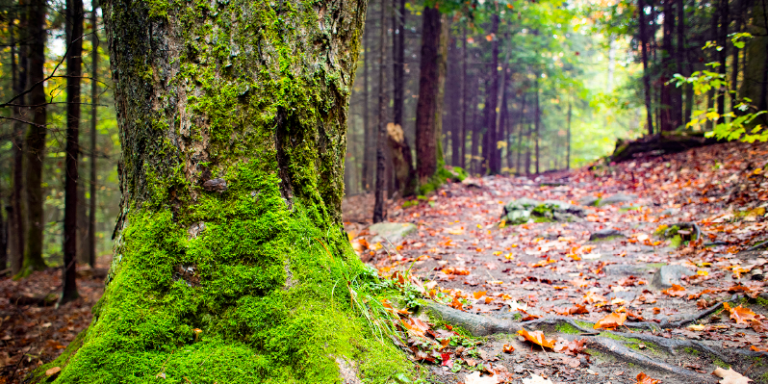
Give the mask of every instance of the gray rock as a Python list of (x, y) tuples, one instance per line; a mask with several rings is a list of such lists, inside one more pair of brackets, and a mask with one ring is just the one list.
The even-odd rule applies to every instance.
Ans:
[(406, 236), (416, 231), (417, 230), (417, 226), (411, 223), (403, 223), (385, 222), (375, 224), (368, 227), (369, 231), (376, 235), (368, 242), (371, 244), (381, 243), (387, 247), (390, 243), (396, 245), (400, 243)]
[(530, 222), (567, 222), (580, 221), (586, 214), (585, 209), (565, 202), (553, 200), (542, 201), (526, 198), (522, 198), (513, 201), (505, 205), (502, 217), (512, 224), (522, 224)]
[(633, 291), (617, 291), (619, 292), (614, 292), (610, 293), (607, 297), (609, 301), (614, 299), (617, 298), (625, 300), (628, 303), (633, 301), (637, 296), (637, 292)]
[(653, 285), (658, 288), (668, 288), (672, 286), (672, 284), (681, 284), (682, 277), (694, 275), (696, 273), (683, 265), (665, 265), (660, 268), (658, 272), (654, 276), (652, 282)]
[(619, 237), (623, 238), (627, 237), (619, 231), (614, 229), (604, 229), (592, 233), (590, 236), (589, 241), (596, 241)]
[(598, 202), (599, 206), (611, 205), (625, 203), (630, 203), (634, 202), (638, 199), (638, 195), (631, 195), (619, 193), (602, 199)]
[(607, 275), (622, 276), (628, 276), (632, 275), (636, 276), (640, 276), (646, 273), (647, 269), (642, 266), (638, 265), (624, 264), (613, 264), (606, 266), (603, 270)]
[(587, 196), (578, 200), (578, 203), (583, 206), (595, 206), (598, 200), (600, 200), (596, 197), (592, 196)]

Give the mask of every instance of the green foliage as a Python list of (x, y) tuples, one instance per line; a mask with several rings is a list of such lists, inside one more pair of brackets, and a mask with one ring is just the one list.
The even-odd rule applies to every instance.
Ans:
[[(738, 140), (751, 143), (757, 141), (764, 142), (768, 141), (768, 128), (759, 123), (757, 118), (768, 112), (759, 110), (756, 106), (749, 104), (753, 101), (748, 98), (744, 98), (734, 105), (734, 111), (728, 112), (721, 116), (715, 107), (693, 112), (693, 117), (686, 127), (690, 127), (708, 122), (715, 123), (714, 128), (711, 132), (707, 132), (705, 136), (729, 141)], [(671, 81), (678, 87), (687, 84), (693, 87), (695, 94), (700, 95), (713, 91), (717, 94), (722, 94), (724, 89), (730, 89), (731, 85), (728, 80), (726, 73), (715, 72), (708, 70), (694, 71), (689, 78), (677, 73)], [(744, 48), (744, 40), (752, 37), (749, 33), (730, 34), (734, 47)], [(724, 48), (709, 40), (702, 49), (714, 48), (719, 51)], [(709, 62), (706, 66), (716, 69), (722, 64), (718, 62)]]

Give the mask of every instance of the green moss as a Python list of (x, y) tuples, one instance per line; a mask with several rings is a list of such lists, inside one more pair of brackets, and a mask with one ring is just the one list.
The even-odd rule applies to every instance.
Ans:
[(666, 263), (649, 263), (651, 264), (646, 264), (645, 267), (647, 269), (658, 269), (668, 264)]
[(607, 242), (624, 238), (625, 237), (621, 236), (616, 235), (618, 236), (612, 236), (604, 237), (593, 240), (590, 241), (593, 242), (597, 242), (595, 243), (603, 242)]
[(593, 328), (594, 324), (592, 323), (586, 322), (579, 320), (574, 320), (575, 323), (581, 327), (586, 329), (590, 329)]
[(521, 321), (522, 319), (522, 314), (518, 312), (517, 312), (513, 314), (513, 321)]
[(716, 357), (712, 359), (712, 361), (714, 365), (725, 369), (729, 369), (730, 367), (731, 366), (720, 359)]
[(760, 296), (759, 296), (755, 299), (757, 303), (757, 304), (763, 307), (764, 308), (768, 309), (768, 299), (766, 299)]
[(691, 355), (696, 356), (700, 355), (700, 351), (696, 349), (689, 347), (685, 347), (684, 349), (686, 353), (690, 354)]
[(680, 247), (683, 243), (682, 237), (680, 235), (676, 235), (672, 237), (670, 241), (670, 246), (674, 248), (676, 248)]
[(568, 323), (558, 323), (556, 328), (558, 332), (568, 334), (581, 334), (582, 332)]
[[(195, 377), (197, 382), (336, 382), (338, 377), (337, 357), (358, 362), (361, 376), (374, 381), (392, 373), (409, 373), (409, 363), (385, 337), (374, 338), (376, 331), (386, 331), (383, 315), (365, 302), (377, 303), (376, 278), (355, 256), (344, 241), (341, 231), (320, 232), (309, 218), (314, 214), (309, 209), (296, 206), (292, 215), (280, 196), (275, 176), (259, 177), (250, 165), (233, 174), (227, 198), (205, 195), (176, 221), (170, 211), (151, 212), (133, 207), (110, 276), (110, 281), (81, 347), (74, 356), (68, 356), (70, 368), (64, 371), (57, 382), (119, 382), (128, 379), (143, 381), (162, 372), (175, 383), (183, 377)], [(206, 227), (195, 237), (190, 237), (188, 227), (202, 221)], [(252, 190), (261, 191), (257, 198), (250, 196)]]
[(645, 341), (635, 338), (624, 337), (610, 332), (601, 332), (599, 336), (608, 338), (619, 341), (626, 346), (632, 349), (639, 350), (646, 348), (654, 351), (658, 350), (658, 347), (652, 343), (646, 343)]

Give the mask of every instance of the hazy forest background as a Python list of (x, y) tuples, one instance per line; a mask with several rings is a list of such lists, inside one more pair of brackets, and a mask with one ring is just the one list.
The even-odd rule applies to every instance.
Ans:
[[(765, 74), (764, 36), (744, 34), (765, 24), (764, 0), (662, 1), (517, 1), (485, 4), (469, 11), (457, 3), (429, 13), (422, 4), (398, 0), (373, 0), (369, 4), (358, 68), (349, 109), (345, 182), (346, 196), (371, 193), (375, 190), (377, 130), (391, 122), (402, 127), (406, 148), (386, 146), (386, 187), (391, 198), (424, 193), (424, 182), (410, 182), (410, 189), (397, 180), (397, 158), (408, 152), (411, 178), (418, 173), (419, 149), (417, 112), (420, 92), (431, 85), (439, 92), (433, 106), (442, 120), (435, 122), (439, 134), (438, 163), (462, 168), (472, 175), (503, 174), (523, 176), (583, 166), (613, 151), (618, 139), (634, 139), (663, 130), (712, 131), (714, 119), (721, 124), (736, 118), (728, 113), (740, 105), (738, 90), (745, 88), (745, 73)], [(115, 220), (119, 213), (118, 161), (120, 143), (113, 102), (109, 60), (100, 9), (93, 3), (35, 0), (3, 1), (0, 5), (2, 52), (0, 59), (0, 200), (3, 206), (0, 236), (0, 272), (14, 274), (62, 264), (65, 225), (67, 158), (73, 159), (69, 173), (77, 190), (76, 219), (78, 264), (92, 264), (95, 256), (110, 253)], [(669, 82), (676, 73), (681, 79), (699, 71), (700, 76), (677, 87)], [(430, 40), (436, 41), (435, 61), (421, 57)], [(424, 68), (438, 73), (425, 81), (419, 73)]]

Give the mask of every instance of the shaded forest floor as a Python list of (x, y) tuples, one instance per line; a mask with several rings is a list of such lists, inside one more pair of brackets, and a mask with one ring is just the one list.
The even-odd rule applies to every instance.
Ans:
[[(408, 349), (436, 381), (476, 383), (522, 382), (635, 383), (640, 372), (665, 382), (717, 382), (713, 369), (730, 367), (758, 382), (768, 383), (768, 324), (765, 320), (768, 304), (764, 280), (768, 249), (754, 246), (768, 239), (768, 171), (768, 146), (733, 143), (710, 146), (680, 153), (536, 178), (489, 177), (444, 185), (435, 196), (412, 203), (396, 202), (390, 209), (389, 221), (414, 224), (413, 231), (405, 236), (357, 222), (355, 212), (345, 218), (360, 256), (383, 275), (408, 282), (430, 307), (430, 316), (401, 315), (401, 328), (409, 330)], [(522, 198), (568, 202), (557, 221), (499, 225), (506, 204)], [(481, 347), (471, 355), (453, 348), (430, 348), (430, 339), (440, 341), (441, 319), (474, 331)], [(524, 330), (552, 349), (533, 344), (516, 333)], [(538, 217), (535, 209), (530, 221), (548, 221), (545, 205)], [(605, 328), (593, 325), (608, 316)]]
[[(768, 383), (768, 321), (768, 294), (764, 281), (768, 250), (754, 246), (768, 239), (768, 171), (768, 146), (733, 143), (701, 148), (682, 153), (533, 178), (486, 177), (443, 185), (434, 195), (411, 202), (393, 201), (389, 208), (389, 219), (409, 231), (387, 229), (379, 233), (366, 220), (373, 202), (371, 196), (352, 196), (344, 201), (345, 225), (361, 258), (402, 288), (428, 312), (400, 313), (400, 328), (409, 335), (402, 346), (420, 366), (424, 377), (439, 383), (635, 383), (640, 372), (665, 383), (717, 382), (712, 370), (729, 367), (757, 382)], [(0, 280), (0, 383), (18, 382), (33, 368), (56, 357), (91, 320), (91, 308), (103, 292), (103, 280), (86, 271), (77, 283), (83, 298), (56, 309), (51, 296), (60, 290), (60, 271), (37, 272), (25, 281)], [(559, 201), (534, 211), (529, 224), (500, 223), (507, 204), (524, 199)], [(106, 269), (110, 260), (102, 258), (98, 267)], [(607, 326), (594, 328), (600, 320)]]

